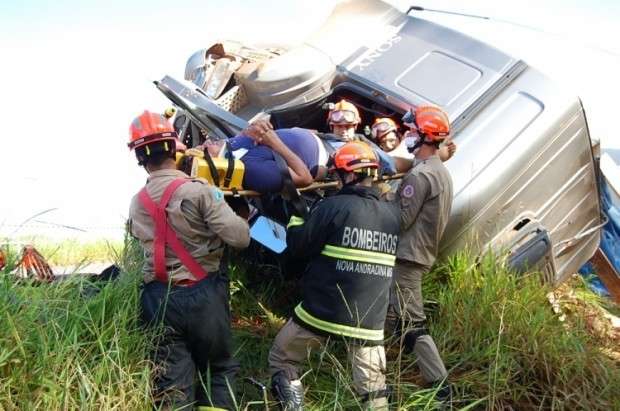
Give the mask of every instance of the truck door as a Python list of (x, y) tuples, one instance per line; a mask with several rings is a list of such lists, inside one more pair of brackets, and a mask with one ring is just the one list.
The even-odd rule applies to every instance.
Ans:
[[(191, 83), (177, 80), (169, 76), (165, 76), (162, 80), (153, 82), (157, 88), (175, 105), (179, 107), (193, 124), (194, 127), (198, 127), (204, 130), (208, 133), (209, 138), (218, 140), (229, 138), (248, 126), (248, 122), (232, 113), (220, 107), (198, 87)], [(193, 125), (184, 124), (184, 129)]]

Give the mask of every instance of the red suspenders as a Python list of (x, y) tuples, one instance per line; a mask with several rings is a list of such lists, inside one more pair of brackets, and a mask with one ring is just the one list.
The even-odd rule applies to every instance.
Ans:
[(165, 252), (166, 244), (171, 248), (181, 262), (192, 274), (198, 282), (209, 275), (204, 269), (190, 254), (178, 238), (175, 232), (167, 222), (166, 207), (176, 189), (191, 180), (180, 178), (172, 181), (166, 188), (160, 200), (159, 204), (154, 202), (147, 192), (145, 187), (139, 192), (139, 200), (148, 213), (154, 221), (155, 227), (153, 246), (155, 279), (161, 282), (168, 283)]

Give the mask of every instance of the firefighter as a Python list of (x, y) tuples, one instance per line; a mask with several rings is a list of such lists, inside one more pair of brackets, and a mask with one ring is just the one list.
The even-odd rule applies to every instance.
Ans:
[(299, 217), (292, 217), (288, 225), (287, 244), (292, 256), (310, 259), (302, 283), (302, 301), (294, 310), (294, 315), (279, 332), (269, 353), (269, 360), (273, 394), (285, 410), (303, 410), (303, 390), (299, 368), (309, 350), (323, 345), (329, 337), (347, 342), (348, 357), (352, 364), (354, 388), (367, 408), (387, 410), (387, 398), (385, 378), (384, 324), (400, 225), (400, 211), (397, 203), (379, 201), (380, 191), (370, 186), (378, 167), (378, 161), (372, 149), (363, 142), (348, 142), (334, 153), (332, 167), (342, 184), (342, 189), (334, 196), (327, 198), (317, 205), (305, 222)]
[(398, 131), (398, 125), (391, 118), (385, 117), (376, 118), (371, 128), (371, 134), (377, 145), (384, 151), (389, 153), (390, 152), (397, 148), (401, 140)]
[[(234, 213), (224, 200), (222, 192), (206, 184), (205, 180), (191, 179), (174, 166), (176, 134), (167, 120), (160, 114), (145, 111), (133, 121), (130, 127), (129, 148), (135, 151), (138, 162), (149, 174), (146, 185), (131, 201), (129, 226), (131, 234), (139, 240), (144, 250), (144, 283), (141, 295), (141, 317), (146, 326), (158, 329), (158, 340), (152, 356), (158, 370), (154, 379), (155, 406), (165, 409), (183, 407), (195, 402), (199, 409), (236, 409), (231, 389), (239, 364), (232, 358), (228, 280), (225, 267), (222, 263), (225, 244), (238, 248), (247, 247), (250, 240), (248, 223)], [(201, 388), (210, 381), (210, 396)], [(196, 379), (200, 388), (194, 390)]]
[(450, 387), (446, 381), (448, 374), (434, 342), (427, 329), (421, 290), (422, 277), (430, 270), (438, 254), (439, 242), (446, 226), (450, 214), (452, 201), (452, 181), (449, 173), (438, 155), (439, 145), (450, 135), (450, 127), (447, 115), (437, 107), (421, 106), (412, 111), (402, 120), (410, 127), (415, 138), (410, 142), (409, 149), (415, 156), (415, 163), (413, 167), (403, 179), (398, 189), (398, 196), (401, 208), (401, 230), (390, 300), (386, 330), (401, 339), (403, 352), (416, 354), (420, 370), (424, 379), (427, 383), (439, 386), (437, 395), (439, 400), (447, 400), (450, 395)]
[[(402, 135), (399, 131), (399, 126), (395, 121), (388, 117), (377, 117), (371, 128), (371, 135), (378, 146), (384, 151), (397, 159), (396, 166), (399, 172), (406, 172), (413, 166), (413, 155), (407, 151), (406, 142), (402, 140), (410, 135), (409, 131)], [(457, 147), (450, 137), (447, 137), (441, 145), (437, 153), (440, 159), (445, 162), (451, 158), (456, 151)]]
[(379, 160), (380, 170), (380, 175), (391, 175), (397, 172), (397, 170), (394, 159), (381, 150), (378, 146), (364, 135), (355, 132), (361, 122), (361, 118), (358, 108), (352, 103), (342, 98), (337, 104), (329, 104), (330, 109), (327, 121), (329, 125), (331, 133), (336, 136), (336, 140), (328, 134), (321, 137), (329, 152), (336, 150), (346, 142), (351, 141), (362, 141), (374, 148), (375, 153)]
[(342, 99), (331, 108), (328, 114), (328, 122), (331, 132), (346, 141), (351, 141), (356, 139), (356, 129), (361, 122), (361, 118), (358, 110), (356, 106), (350, 102), (344, 99)]

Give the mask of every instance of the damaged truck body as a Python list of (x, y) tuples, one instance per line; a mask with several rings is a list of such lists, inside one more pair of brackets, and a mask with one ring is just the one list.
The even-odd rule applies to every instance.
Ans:
[[(199, 52), (208, 55), (215, 48), (228, 57), (215, 61), (203, 88), (165, 76), (156, 86), (185, 112), (195, 128), (205, 129), (211, 138), (228, 138), (239, 131), (253, 118), (267, 112), (275, 128), (300, 127), (320, 130), (325, 128), (324, 104), (346, 97), (360, 108), (363, 124), (369, 124), (377, 114), (399, 118), (411, 107), (423, 104), (439, 105), (448, 113), (453, 126), (453, 138), (458, 147), (456, 155), (446, 163), (454, 181), (454, 199), (450, 221), (442, 241), (441, 252), (445, 255), (467, 245), (478, 250), (508, 250), (510, 262), (517, 269), (534, 266), (543, 273), (546, 281), (557, 284), (579, 269), (595, 252), (599, 243), (601, 221), (596, 165), (584, 110), (578, 97), (553, 82), (524, 62), (486, 44), (445, 27), (412, 16), (378, 0), (358, 0), (339, 3), (323, 26), (303, 44), (297, 46), (259, 49), (232, 42), (222, 43)], [(198, 143), (199, 136), (185, 124), (183, 136), (190, 145)], [(347, 32), (360, 33), (346, 43), (334, 41)]]

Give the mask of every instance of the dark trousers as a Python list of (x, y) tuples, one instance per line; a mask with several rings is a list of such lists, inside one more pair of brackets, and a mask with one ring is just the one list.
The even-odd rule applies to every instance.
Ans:
[(229, 294), (228, 277), (212, 273), (207, 278), (191, 287), (179, 287), (157, 282), (152, 282), (144, 286), (141, 296), (142, 320), (147, 327), (156, 327), (157, 338), (152, 355), (156, 368), (154, 379), (154, 394), (157, 406), (191, 409), (191, 404), (210, 406), (234, 410), (234, 378), (239, 368), (238, 362), (232, 358), (232, 341), (230, 325)]

